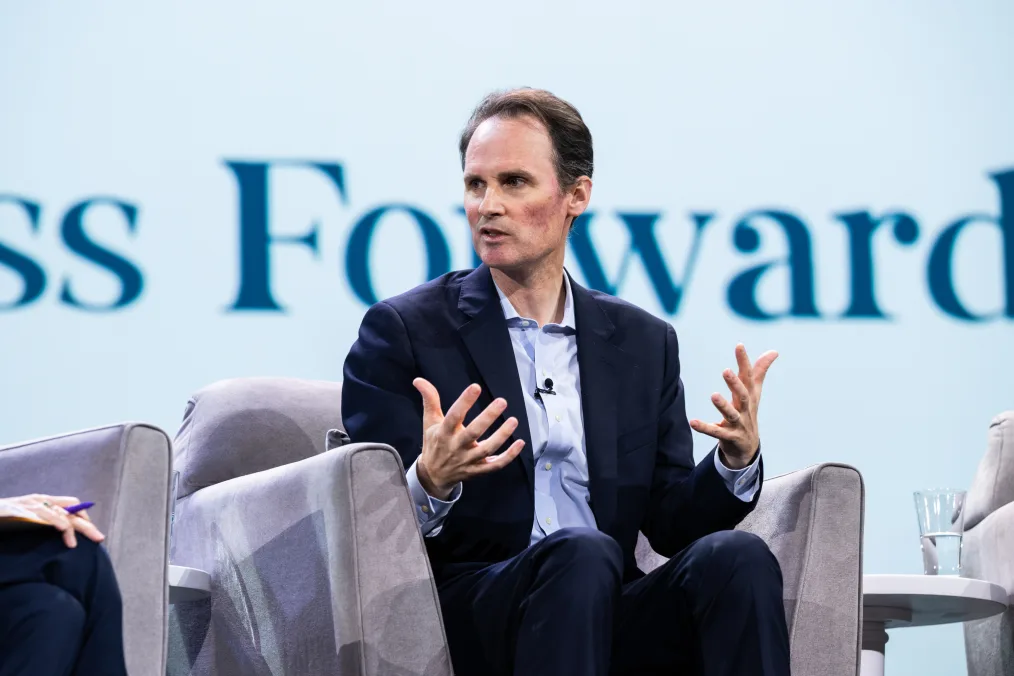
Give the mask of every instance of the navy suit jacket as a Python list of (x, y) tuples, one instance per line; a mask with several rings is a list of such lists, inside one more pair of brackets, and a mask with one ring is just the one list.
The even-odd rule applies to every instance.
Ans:
[[(520, 456), (504, 469), (468, 480), (438, 535), (424, 539), (437, 580), (510, 558), (528, 548), (534, 519), (534, 461), (528, 421), (509, 333), (489, 269), (484, 264), (474, 270), (448, 273), (399, 296), (374, 304), (364, 316), (358, 338), (344, 364), (342, 419), (353, 442), (383, 442), (396, 448), (407, 469), (421, 453), (423, 404), (411, 381), (421, 376), (436, 386), (445, 412), (470, 383), (479, 383), (484, 391), (466, 418), (466, 424), (496, 397), (503, 397), (509, 406), (490, 433), (511, 415), (520, 421), (512, 439), (526, 440)], [(704, 535), (734, 527), (755, 506), (760, 490), (750, 504), (733, 496), (716, 470), (711, 455), (695, 467), (690, 426), (686, 416), (676, 334), (671, 325), (620, 299), (581, 287), (571, 280), (592, 510), (599, 530), (613, 537), (623, 550), (626, 581), (641, 576), (633, 557), (639, 529), (657, 552), (670, 557)]]

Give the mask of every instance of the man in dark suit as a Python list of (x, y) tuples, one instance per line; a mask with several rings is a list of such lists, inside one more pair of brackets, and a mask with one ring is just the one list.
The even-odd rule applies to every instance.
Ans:
[[(738, 373), (723, 373), (733, 399), (711, 396), (723, 419), (717, 424), (687, 421), (676, 334), (669, 324), (621, 300), (580, 287), (563, 268), (568, 230), (590, 201), (593, 160), (591, 136), (576, 108), (546, 91), (523, 89), (492, 94), (478, 105), (461, 137), (465, 209), (482, 266), (472, 271), (454, 272), (369, 308), (344, 368), (343, 420), (353, 441), (386, 442), (400, 452), (437, 584), (454, 667), (459, 676), (494, 674), (573, 676), (637, 673), (785, 676), (790, 671), (779, 564), (760, 538), (732, 529), (756, 504), (762, 481), (757, 411), (764, 376), (777, 354), (766, 353), (752, 366), (742, 345), (737, 346)], [(636, 566), (635, 547), (639, 530), (668, 562), (645, 576)], [(690, 428), (719, 439), (715, 451), (695, 467)]]

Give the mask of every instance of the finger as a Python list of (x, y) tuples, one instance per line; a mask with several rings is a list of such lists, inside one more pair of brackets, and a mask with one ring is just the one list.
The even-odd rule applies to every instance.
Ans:
[(492, 434), (478, 445), (475, 450), (470, 453), (470, 456), (475, 459), (491, 456), (508, 441), (510, 437), (516, 429), (518, 425), (518, 421), (516, 417), (511, 417), (506, 421)]
[(742, 382), (752, 385), (754, 381), (753, 369), (744, 345), (741, 343), (736, 346), (735, 353), (739, 369), (738, 375)]
[(45, 509), (48, 516), (47, 520), (60, 530), (62, 531), (73, 530), (70, 521), (70, 515), (66, 513), (63, 509), (55, 506), (52, 506)]
[(37, 516), (48, 523), (62, 530), (66, 527), (66, 518), (60, 515), (65, 512), (48, 501), (48, 496), (42, 496), (46, 499), (37, 503), (31, 503), (25, 506)]
[(68, 507), (76, 504), (80, 504), (81, 502), (78, 497), (66, 496), (40, 496), (40, 499), (61, 507)]
[(728, 368), (723, 375), (733, 397), (733, 404), (736, 410), (741, 411), (747, 410), (750, 402), (750, 395), (741, 377), (736, 375)]
[(738, 425), (741, 421), (741, 416), (740, 412), (736, 410), (734, 406), (718, 393), (714, 393), (711, 398), (712, 402), (730, 425)]
[(766, 352), (759, 357), (754, 367), (754, 376), (758, 385), (762, 385), (770, 367), (779, 355), (777, 351), (772, 350)]
[(736, 435), (735, 431), (718, 425), (701, 421), (696, 419), (689, 422), (693, 429), (703, 434), (720, 440), (733, 441)]
[(475, 470), (479, 473), (485, 473), (502, 469), (511, 463), (521, 452), (525, 444), (524, 440), (518, 439), (506, 451), (497, 455), (489, 456), (486, 458), (484, 463), (475, 466)]
[(462, 423), (465, 416), (477, 400), (481, 392), (481, 387), (477, 384), (473, 383), (467, 387), (447, 411), (443, 423), (445, 430), (449, 433), (453, 433)]
[(63, 539), (66, 545), (71, 548), (76, 547), (76, 538), (74, 534), (74, 530), (69, 521), (68, 517), (60, 513), (55, 506), (47, 506), (41, 503), (31, 510), (41, 518), (58, 530), (62, 532)]
[(75, 530), (70, 521), (70, 516), (65, 513), (62, 515), (52, 509), (54, 518), (51, 521), (56, 528), (62, 532), (63, 539), (66, 545), (70, 548), (75, 548), (77, 544)]
[(440, 422), (443, 418), (439, 394), (435, 387), (428, 380), (421, 378), (417, 378), (413, 380), (413, 385), (420, 393), (422, 397), (423, 411), (423, 421), (424, 429)]
[(462, 434), (462, 441), (469, 445), (475, 442), (496, 420), (503, 412), (506, 408), (507, 404), (505, 400), (501, 398), (497, 398), (478, 415), (464, 430)]
[(74, 529), (95, 542), (100, 542), (104, 540), (105, 536), (97, 528), (94, 524), (87, 520), (81, 518), (77, 515), (70, 516), (70, 523)]

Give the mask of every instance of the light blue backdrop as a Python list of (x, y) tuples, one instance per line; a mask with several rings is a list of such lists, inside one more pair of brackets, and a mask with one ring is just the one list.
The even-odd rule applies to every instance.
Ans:
[[(855, 464), (866, 476), (866, 572), (919, 572), (920, 562), (911, 491), (927, 486), (967, 486), (982, 452), (990, 416), (1013, 405), (1012, 270), (1002, 261), (1014, 251), (1014, 184), (1006, 202), (1004, 239), (997, 221), (972, 223), (949, 244), (947, 226), (966, 215), (1001, 216), (1001, 184), (1014, 168), (1014, 6), (1007, 2), (863, 2), (846, 4), (764, 2), (682, 3), (363, 3), (341, 9), (329, 3), (217, 2), (154, 7), (144, 3), (11, 3), (0, 6), (0, 337), (0, 444), (129, 418), (151, 421), (174, 432), (189, 393), (218, 378), (261, 374), (336, 379), (365, 307), (353, 283), (367, 276), (377, 296), (391, 295), (423, 281), (445, 242), (450, 266), (471, 267), (471, 251), (463, 217), (456, 137), (472, 106), (491, 88), (528, 84), (548, 88), (577, 104), (595, 135), (597, 164), (591, 221), (583, 259), (572, 251), (568, 266), (585, 283), (595, 262), (620, 295), (672, 321), (679, 332), (690, 416), (715, 418), (708, 399), (741, 340), (755, 357), (771, 347), (783, 353), (768, 378), (761, 419), (769, 475), (828, 460)], [(951, 676), (965, 670), (960, 626), (893, 633), (887, 667), (894, 676)], [(348, 256), (349, 236), (372, 210), (389, 204), (413, 207), (384, 214), (363, 257)], [(750, 289), (742, 273), (770, 261), (776, 264)], [(265, 302), (264, 287), (283, 311), (234, 309)], [(749, 217), (735, 238), (736, 224), (756, 210), (781, 211), (779, 218)], [(749, 319), (749, 300), (776, 318)], [(874, 217), (886, 219), (870, 239), (861, 234)], [(255, 239), (262, 225), (277, 239), (266, 247)], [(424, 240), (420, 213), (437, 225)], [(961, 308), (982, 320), (958, 319)]]

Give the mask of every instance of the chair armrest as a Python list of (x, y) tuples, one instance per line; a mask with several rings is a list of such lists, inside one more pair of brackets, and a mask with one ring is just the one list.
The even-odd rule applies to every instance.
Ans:
[(0, 447), (0, 497), (37, 493), (76, 496), (96, 503), (88, 514), (107, 537), (105, 544), (115, 570), (123, 601), (125, 656), (129, 673), (147, 676), (164, 674), (166, 654), (167, 559), (171, 464), (171, 444), (165, 433), (157, 427), (139, 423), (124, 423)]
[(178, 501), (174, 531), (173, 563), (204, 569), (212, 575), (212, 599), (173, 606), (170, 623), (171, 672), (222, 673), (451, 674), (450, 663), (435, 585), (409, 496), (401, 459), (391, 447), (379, 444), (351, 444), (303, 460), (203, 488)]
[[(1007, 503), (987, 515), (973, 527), (964, 531), (962, 546), (962, 574), (968, 577), (986, 580), (1004, 586), (1008, 593), (1008, 603), (1014, 603), (1014, 503)], [(964, 623), (966, 655), (969, 676), (1005, 676), (1014, 672), (1014, 609), (1009, 609), (1003, 614), (982, 620)]]
[(860, 648), (862, 609), (862, 565), (864, 490), (861, 474), (853, 467), (837, 464), (821, 464), (766, 480), (757, 506), (738, 528), (753, 533), (765, 540), (778, 560), (782, 569), (786, 610), (790, 638), (792, 673), (801, 676), (857, 673)]

